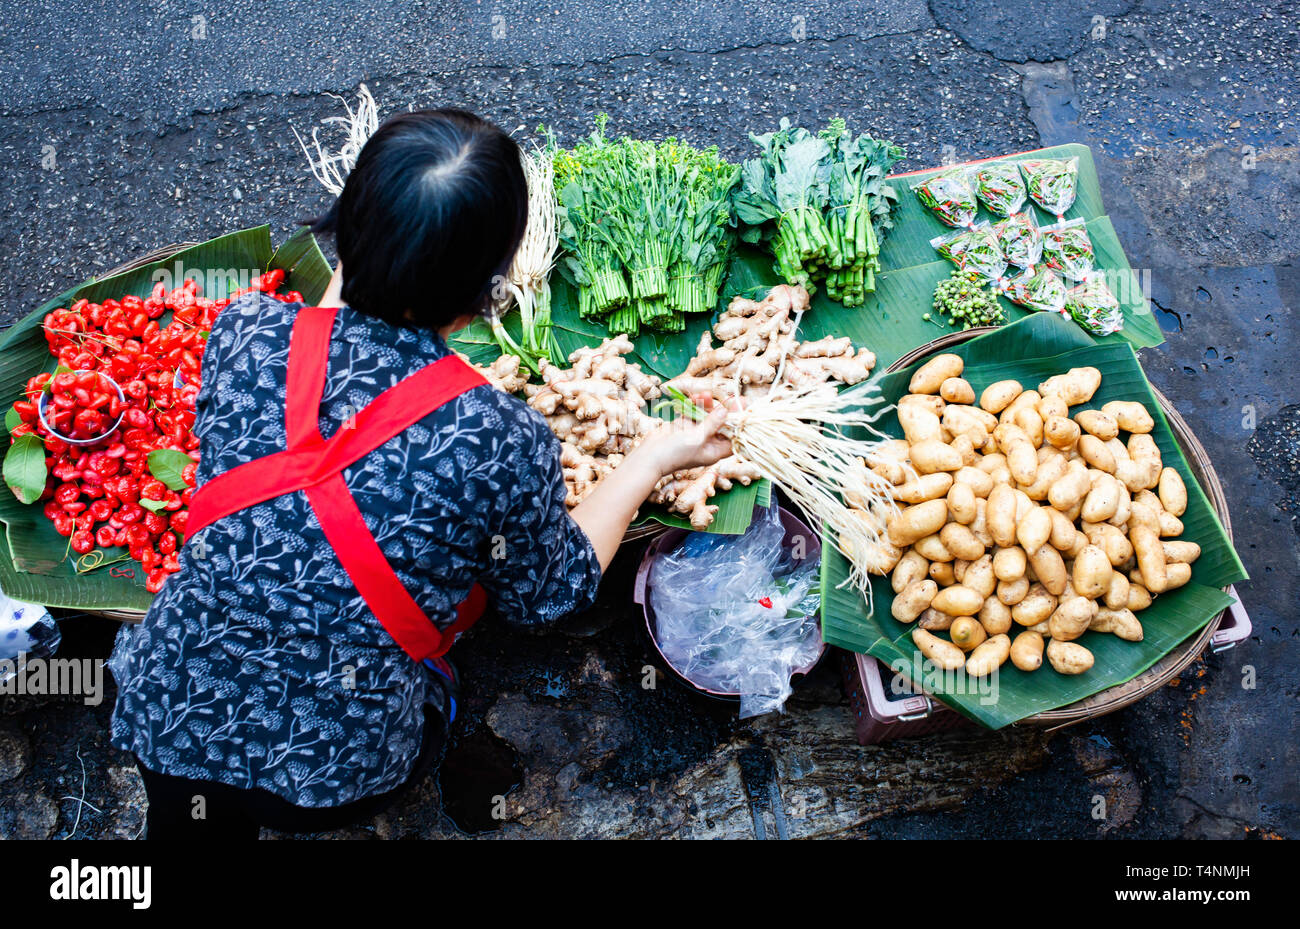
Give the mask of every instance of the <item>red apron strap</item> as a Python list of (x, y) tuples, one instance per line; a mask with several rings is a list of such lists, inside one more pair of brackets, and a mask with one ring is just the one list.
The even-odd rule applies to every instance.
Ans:
[(187, 538), (219, 519), (281, 495), (303, 490), (327, 538), (353, 584), (394, 641), (416, 660), (444, 655), (459, 634), (480, 618), (486, 604), (486, 592), (477, 583), (457, 609), (457, 619), (443, 631), (433, 624), (410, 595), (378, 546), (345, 482), (342, 471), (447, 402), (487, 381), (455, 354), (437, 360), (390, 388), (324, 441), (317, 425), (327, 371), (329, 344), (337, 309), (303, 308), (293, 326), (286, 378), (286, 450), (237, 466), (205, 483), (192, 499), (186, 530)]
[(293, 449), (309, 443), (322, 441), (318, 426), (318, 417), (327, 371), (330, 339), (338, 308), (302, 307), (292, 329), (286, 377), (286, 410), (285, 414), (286, 448)]
[[(218, 519), (270, 499), (320, 483), (347, 468), (442, 405), (478, 385), (486, 383), (482, 376), (455, 354), (439, 359), (387, 390), (324, 442), (290, 449), (237, 466), (208, 481), (193, 497), (186, 530), (187, 538)], [(314, 432), (317, 413), (315, 407), (309, 416)], [(306, 432), (299, 419), (299, 432)]]

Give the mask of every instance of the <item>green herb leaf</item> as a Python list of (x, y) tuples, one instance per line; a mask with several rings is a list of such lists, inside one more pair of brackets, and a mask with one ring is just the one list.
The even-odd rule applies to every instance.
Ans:
[(40, 438), (30, 433), (17, 439), (6, 454), (3, 466), (3, 479), (20, 503), (31, 504), (38, 501), (46, 486), (47, 474), (44, 445)]
[(4, 422), (6, 430), (12, 433), (15, 428), (21, 423), (21, 418), (16, 409), (11, 407), (6, 413)]
[(142, 497), (138, 501), (143, 508), (155, 513), (162, 511), (166, 505), (166, 501), (154, 500)]
[(194, 460), (187, 454), (171, 449), (159, 449), (149, 453), (147, 460), (150, 473), (170, 489), (178, 492), (182, 491), (188, 487), (182, 476), (183, 469)]

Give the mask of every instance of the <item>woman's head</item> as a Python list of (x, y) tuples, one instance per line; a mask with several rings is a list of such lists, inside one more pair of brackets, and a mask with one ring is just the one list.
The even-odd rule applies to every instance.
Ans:
[(490, 304), (495, 277), (506, 273), (524, 232), (527, 214), (527, 191), (517, 145), (499, 128), (462, 109), (438, 109), (401, 114), (385, 122), (363, 147), (340, 195), (330, 211), (310, 224), (313, 232), (334, 234), (343, 271), (342, 298), (355, 310), (394, 324), (440, 329), (464, 315), (484, 312)]

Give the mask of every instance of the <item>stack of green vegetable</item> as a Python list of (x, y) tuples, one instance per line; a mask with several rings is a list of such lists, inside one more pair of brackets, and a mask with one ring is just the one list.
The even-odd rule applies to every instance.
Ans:
[(748, 226), (741, 236), (746, 242), (763, 243), (776, 259), (776, 269), (787, 282), (803, 284), (812, 294), (818, 281), (824, 281), (829, 296), (847, 306), (860, 305), (875, 286), (880, 241), (892, 226), (890, 216), (897, 194), (883, 182), (891, 167), (904, 156), (902, 149), (888, 142), (849, 132), (843, 119), (836, 118), (818, 135), (792, 126), (783, 118), (777, 131), (751, 137), (762, 153), (742, 164), (742, 182), (733, 200), (737, 219)]
[(561, 272), (578, 288), (580, 316), (605, 320), (611, 333), (638, 334), (642, 326), (667, 332), (683, 331), (686, 327), (685, 314), (714, 310), (735, 236), (730, 230), (730, 197), (739, 169), (721, 159), (715, 146), (699, 151), (672, 137), (658, 144), (626, 138), (611, 141), (604, 133), (606, 118), (602, 114), (592, 135), (573, 149), (554, 152), (558, 232), (564, 255), (560, 263)]

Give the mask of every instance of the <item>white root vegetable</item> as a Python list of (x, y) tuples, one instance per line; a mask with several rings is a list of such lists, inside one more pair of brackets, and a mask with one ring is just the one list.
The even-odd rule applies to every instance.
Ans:
[(364, 83), (359, 86), (357, 107), (354, 111), (344, 98), (333, 95), (343, 104), (347, 115), (328, 117), (322, 121), (324, 127), (342, 126), (346, 136), (337, 152), (328, 152), (319, 140), (320, 127), (312, 129), (310, 149), (295, 128), (293, 132), (304, 152), (314, 177), (327, 190), (337, 197), (342, 193), (347, 176), (351, 171), (362, 148), (378, 127), (377, 107), (373, 97)]

